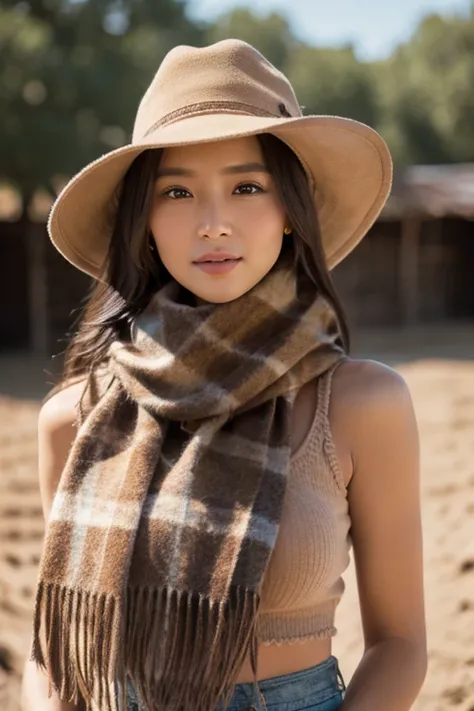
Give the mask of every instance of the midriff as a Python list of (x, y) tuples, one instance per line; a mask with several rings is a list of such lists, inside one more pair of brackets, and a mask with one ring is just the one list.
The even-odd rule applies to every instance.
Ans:
[[(332, 641), (330, 637), (325, 639), (309, 639), (301, 642), (280, 644), (259, 644), (257, 678), (259, 680), (291, 673), (309, 668), (325, 661), (332, 654)], [(253, 677), (249, 657), (247, 657), (237, 679), (237, 683), (253, 682)]]

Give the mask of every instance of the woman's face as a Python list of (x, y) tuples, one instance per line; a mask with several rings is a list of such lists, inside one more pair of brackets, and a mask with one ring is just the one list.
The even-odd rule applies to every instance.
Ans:
[[(174, 279), (202, 300), (215, 303), (229, 302), (246, 293), (266, 275), (275, 263), (281, 251), (285, 221), (285, 212), (277, 194), (275, 184), (264, 164), (262, 151), (256, 136), (217, 142), (165, 149), (160, 163), (149, 221), (149, 225), (161, 260)], [(221, 261), (226, 256), (235, 257), (233, 261)], [(197, 262), (207, 255), (206, 262)], [(218, 264), (213, 259), (221, 260)]]

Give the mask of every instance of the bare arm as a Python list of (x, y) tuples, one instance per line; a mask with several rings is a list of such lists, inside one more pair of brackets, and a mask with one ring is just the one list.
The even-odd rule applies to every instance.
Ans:
[[(40, 493), (45, 521), (48, 519), (52, 503), (68, 454), (76, 433), (75, 423), (76, 415), (76, 407), (84, 384), (78, 383), (56, 394), (44, 404), (39, 415), (38, 428), (38, 460)], [(33, 662), (27, 661), (24, 668), (21, 703), (23, 711), (83, 711), (83, 704), (75, 705), (61, 701), (55, 692), (48, 699), (48, 676)]]
[(399, 374), (383, 365), (368, 361), (353, 361), (341, 367), (337, 385), (344, 410), (341, 415), (352, 455), (353, 473), (348, 489), (354, 551), (365, 645), (363, 657), (347, 689), (343, 707), (344, 711), (409, 711), (425, 679), (427, 660), (422, 568), (422, 541), (420, 503), (418, 431), (408, 388)]

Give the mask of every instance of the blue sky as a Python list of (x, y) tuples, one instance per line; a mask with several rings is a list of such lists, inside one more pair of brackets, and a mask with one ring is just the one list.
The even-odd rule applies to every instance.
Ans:
[(335, 45), (353, 42), (360, 59), (374, 59), (386, 57), (397, 44), (409, 38), (421, 18), (432, 11), (447, 15), (455, 13), (467, 14), (472, 0), (247, 0), (188, 0), (188, 5), (191, 15), (196, 18), (211, 19), (231, 8), (238, 6), (250, 6), (255, 13), (262, 14), (275, 10), (288, 17), (296, 34), (310, 43), (321, 45)]

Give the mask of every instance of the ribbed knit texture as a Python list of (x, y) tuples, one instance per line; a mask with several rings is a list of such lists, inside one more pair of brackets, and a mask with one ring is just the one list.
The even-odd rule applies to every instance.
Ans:
[(351, 543), (349, 534), (350, 522), (345, 484), (338, 462), (329, 424), (328, 416), (332, 378), (336, 365), (320, 378), (316, 412), (311, 426), (302, 444), (293, 455), (290, 475), (285, 498), (280, 530), (264, 580), (259, 618), (259, 640), (264, 643), (281, 643), (313, 638), (326, 638), (336, 635), (334, 621), (336, 608), (344, 591), (343, 573), (349, 564)]

